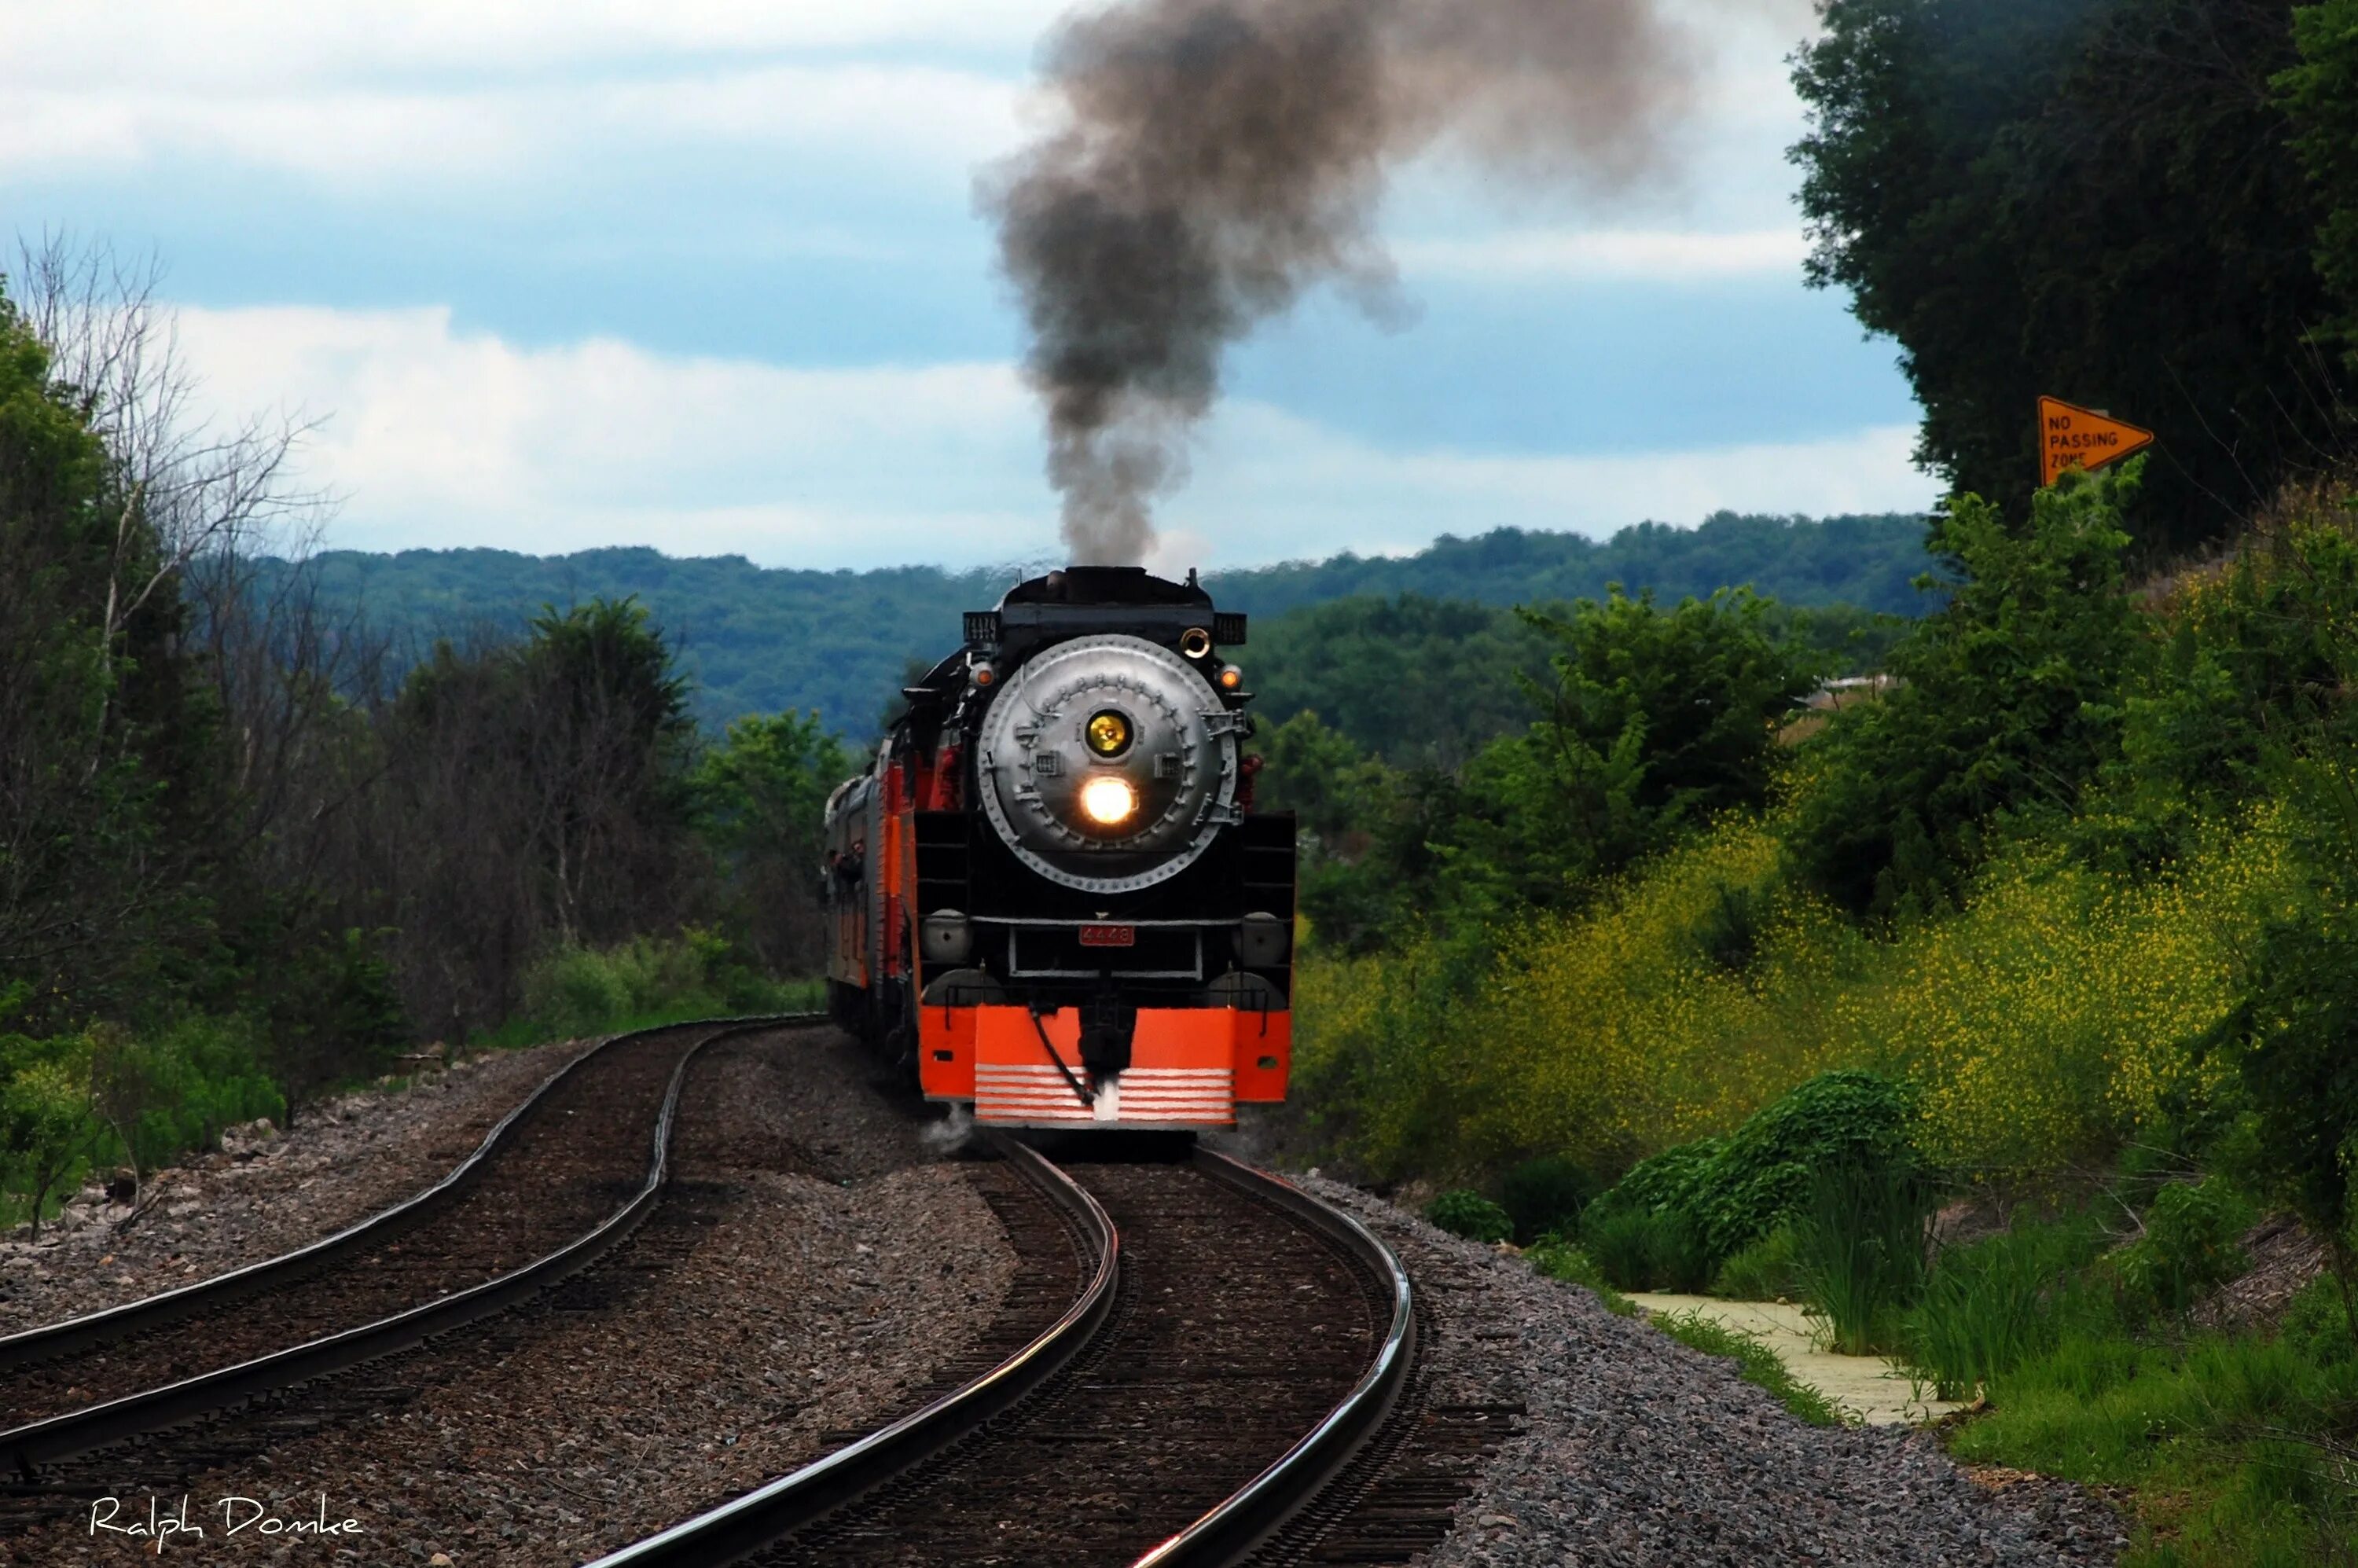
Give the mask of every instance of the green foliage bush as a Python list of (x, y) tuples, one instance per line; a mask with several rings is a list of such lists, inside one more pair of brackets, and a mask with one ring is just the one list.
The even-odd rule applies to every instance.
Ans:
[(747, 966), (730, 941), (711, 932), (692, 928), (675, 938), (639, 937), (606, 949), (562, 948), (535, 964), (525, 974), (524, 1011), (488, 1039), (494, 1044), (520, 1044), (548, 1038), (579, 1037), (678, 1020), (797, 1011), (814, 1006), (815, 985), (770, 981)]
[(2107, 705), (2139, 642), (2136, 611), (2121, 590), (2126, 543), (2120, 510), (2136, 490), (2142, 459), (2093, 478), (2074, 472), (2034, 499), (2028, 528), (2011, 525), (1997, 506), (1971, 494), (1957, 497), (1936, 526), (1934, 551), (1952, 561), (1957, 575), (1950, 601), (1892, 653), (1890, 670), (1903, 684), (1878, 701), (1839, 712), (1822, 741), (1815, 784), (1801, 800), (1788, 840), (1799, 870), (1812, 885), (1852, 912), (1911, 919), (1950, 907), (1970, 871), (1984, 860), (1991, 822), (2030, 814), (2068, 819), (2082, 789), (2116, 752), (2118, 719)]
[(1808, 1080), (1747, 1120), (1715, 1153), (1695, 1198), (1707, 1239), (1715, 1258), (1730, 1257), (1808, 1208), (1816, 1174), (1830, 1169), (1874, 1171), (1913, 1163), (1914, 1099), (1901, 1084), (1862, 1070), (1837, 1070)]
[(2144, 1219), (2144, 1234), (2107, 1260), (2126, 1298), (2141, 1309), (2183, 1314), (2200, 1296), (2242, 1274), (2249, 1263), (2238, 1241), (2256, 1217), (2252, 1206), (2225, 1181), (2214, 1176), (2197, 1183), (2170, 1183), (2161, 1186)]
[(1792, 1225), (1783, 1225), (1741, 1249), (1720, 1264), (1709, 1288), (1711, 1294), (1737, 1301), (1784, 1301), (1801, 1295), (1804, 1281)]
[(1583, 1217), (1580, 1234), (1581, 1247), (1607, 1278), (1622, 1289), (1693, 1293), (1704, 1289), (1711, 1278), (1712, 1261), (1699, 1225), (1686, 1210), (1667, 1206), (1613, 1206), (1601, 1202), (1591, 1206)]
[(1427, 1221), (1454, 1235), (1484, 1244), (1508, 1240), (1513, 1233), (1513, 1223), (1507, 1211), (1493, 1201), (1471, 1190), (1461, 1189), (1442, 1193), (1427, 1206)]
[(1584, 1165), (1565, 1156), (1549, 1156), (1521, 1162), (1508, 1172), (1501, 1187), (1501, 1206), (1513, 1220), (1515, 1240), (1527, 1245), (1545, 1234), (1575, 1232), (1580, 1216), (1600, 1189), (1596, 1179)]
[(1617, 1290), (1604, 1270), (1578, 1246), (1555, 1235), (1542, 1238), (1525, 1252), (1528, 1262), (1544, 1277), (1582, 1286), (1595, 1294), (1606, 1310), (1624, 1317), (1636, 1315), (1639, 1309)]

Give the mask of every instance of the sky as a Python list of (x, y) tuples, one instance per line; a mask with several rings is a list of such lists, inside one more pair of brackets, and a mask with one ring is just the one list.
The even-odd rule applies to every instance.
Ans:
[[(56, 234), (161, 261), (184, 356), (222, 420), (261, 414), (306, 422), (303, 481), (336, 497), (326, 545), (371, 550), (487, 545), (546, 554), (621, 543), (808, 568), (1046, 560), (1059, 550), (1039, 408), (1022, 375), (1022, 325), (974, 200), (976, 175), (1050, 122), (1032, 68), (1063, 0), (0, 0), (0, 224), (23, 240)], [(1887, 341), (1866, 341), (1840, 293), (1806, 289), (1790, 146), (1804, 124), (1784, 63), (1811, 20), (1792, 0), (1664, 0), (1681, 6), (1708, 72), (1671, 157), (1634, 189), (1545, 196), (1497, 187), (1443, 152), (1396, 172), (1381, 219), (1405, 307), (1375, 320), (1337, 292), (1319, 291), (1230, 356), (1223, 401), (1193, 443), (1187, 483), (1162, 503), (1159, 568), (1231, 567), (1340, 552), (1395, 553), (1506, 524), (1604, 535), (1643, 519), (1693, 524), (1718, 508), (1783, 514), (1924, 509), (1937, 489), (1909, 460), (1920, 416)]]

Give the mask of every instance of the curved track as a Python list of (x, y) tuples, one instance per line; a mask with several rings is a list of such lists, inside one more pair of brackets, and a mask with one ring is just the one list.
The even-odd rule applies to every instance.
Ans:
[(1328, 1486), (1380, 1424), (1412, 1371), (1415, 1318), (1410, 1280), (1390, 1251), (1350, 1217), (1264, 1173), (1209, 1153), (1186, 1161), (1053, 1166), (1029, 1151), (1004, 1141), (998, 1146), (1071, 1217), (1095, 1260), (1087, 1283), (1057, 1322), (1003, 1363), (924, 1410), (770, 1486), (600, 1561), (599, 1568), (723, 1563), (750, 1556), (769, 1564), (1132, 1563), (1164, 1568), (1241, 1562)]
[(626, 1236), (657, 1199), (664, 1178), (669, 1130), (687, 1059), (707, 1044), (746, 1030), (813, 1020), (798, 1018), (681, 1025), (621, 1035), (577, 1057), (503, 1121), (451, 1175), (416, 1198), (308, 1248), (182, 1290), (0, 1342), (0, 1457), (27, 1482), (40, 1466), (395, 1351), (514, 1303), (586, 1265)]

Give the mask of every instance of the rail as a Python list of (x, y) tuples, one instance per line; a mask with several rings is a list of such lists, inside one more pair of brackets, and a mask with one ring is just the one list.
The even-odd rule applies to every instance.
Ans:
[(139, 1435), (395, 1351), (510, 1306), (587, 1266), (629, 1235), (657, 1202), (667, 1173), (670, 1135), (687, 1071), (697, 1054), (719, 1041), (773, 1028), (824, 1022), (823, 1014), (792, 1014), (669, 1025), (617, 1035), (572, 1059), (493, 1128), (475, 1152), (432, 1188), (318, 1243), (191, 1286), (0, 1341), (0, 1368), (81, 1349), (259, 1294), (282, 1280), (334, 1263), (361, 1247), (403, 1234), (427, 1219), (480, 1178), (489, 1161), (558, 1084), (600, 1054), (655, 1033), (699, 1027), (714, 1031), (683, 1055), (673, 1074), (655, 1125), (646, 1176), (633, 1200), (569, 1244), (495, 1279), (372, 1323), (233, 1366), (0, 1433), (0, 1460), (21, 1476), (32, 1476), (39, 1465)]
[(1064, 1172), (1029, 1148), (995, 1134), (983, 1135), (1084, 1229), (1098, 1255), (1088, 1284), (1058, 1321), (995, 1368), (889, 1426), (730, 1502), (597, 1560), (590, 1568), (698, 1568), (725, 1563), (758, 1550), (875, 1487), (979, 1429), (1048, 1380), (1089, 1342), (1112, 1311), (1119, 1280), (1120, 1241), (1117, 1230), (1098, 1202)]

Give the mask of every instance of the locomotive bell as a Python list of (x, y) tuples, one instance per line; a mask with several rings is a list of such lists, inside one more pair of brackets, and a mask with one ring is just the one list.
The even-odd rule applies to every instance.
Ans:
[(1004, 842), (1029, 867), (1064, 886), (1098, 892), (1125, 892), (1157, 884), (1186, 868), (1209, 846), (1220, 826), (1236, 819), (1237, 722), (1203, 675), (1170, 649), (1137, 637), (1112, 634), (1078, 638), (1049, 648), (1022, 665), (996, 697), (983, 721), (979, 755), (984, 810)]

